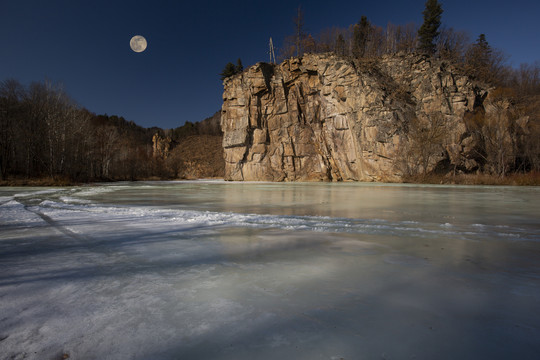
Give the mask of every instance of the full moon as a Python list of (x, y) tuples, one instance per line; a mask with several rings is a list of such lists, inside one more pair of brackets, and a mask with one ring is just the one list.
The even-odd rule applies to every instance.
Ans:
[(147, 43), (146, 39), (142, 36), (138, 35), (136, 35), (131, 38), (130, 42), (130, 46), (133, 51), (139, 53), (139, 52), (143, 52), (146, 48), (147, 47)]

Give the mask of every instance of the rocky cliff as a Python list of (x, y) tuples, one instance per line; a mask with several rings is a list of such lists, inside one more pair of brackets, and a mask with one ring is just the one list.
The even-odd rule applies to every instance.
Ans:
[(225, 162), (225, 180), (303, 181), (400, 181), (404, 175), (416, 172), (427, 172), (439, 167), (472, 170), (479, 166), (474, 149), (476, 141), (466, 125), (466, 118), (482, 107), (488, 91), (443, 62), (418, 55), (394, 55), (370, 62), (353, 61), (329, 54), (315, 54), (287, 60), (278, 65), (259, 63), (242, 72), (225, 80), (221, 121)]

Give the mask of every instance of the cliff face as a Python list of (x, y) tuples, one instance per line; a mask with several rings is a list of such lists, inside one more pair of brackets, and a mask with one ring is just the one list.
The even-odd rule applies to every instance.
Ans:
[(482, 107), (488, 92), (441, 62), (417, 55), (388, 56), (375, 63), (359, 63), (328, 54), (316, 54), (288, 60), (279, 65), (260, 63), (239, 74), (225, 80), (221, 121), (225, 162), (225, 180), (303, 181), (399, 181), (405, 173), (433, 170), (437, 165), (471, 170), (479, 166), (474, 154), (475, 141), (467, 129), (465, 119), (477, 109)]

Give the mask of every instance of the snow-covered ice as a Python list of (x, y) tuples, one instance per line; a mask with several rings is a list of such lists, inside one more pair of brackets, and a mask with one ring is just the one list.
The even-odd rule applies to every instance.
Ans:
[(395, 185), (383, 184), (319, 184), (229, 183), (217, 181), (116, 183), (64, 188), (0, 188), (0, 359), (59, 359), (66, 354), (71, 359), (477, 359), (536, 358), (540, 352), (540, 188)]

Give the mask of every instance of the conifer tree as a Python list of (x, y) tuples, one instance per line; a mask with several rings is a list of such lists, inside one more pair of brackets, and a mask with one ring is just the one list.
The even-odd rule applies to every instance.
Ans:
[(492, 52), (491, 47), (487, 41), (486, 38), (485, 34), (480, 34), (477, 40), (475, 45), (474, 45), (478, 51), (482, 61), (486, 63), (488, 63), (490, 57)]
[(441, 24), (441, 16), (443, 12), (441, 5), (437, 0), (427, 0), (425, 4), (425, 9), (423, 12), (424, 21), (418, 32), (419, 39), (418, 50), (429, 55), (435, 54), (436, 49), (435, 41), (439, 35), (439, 28)]
[(335, 53), (340, 56), (345, 56), (346, 52), (346, 43), (344, 38), (342, 34), (339, 34), (337, 37), (335, 47)]
[(223, 70), (220, 74), (221, 78), (221, 80), (224, 80), (229, 77), (236, 74), (243, 72), (244, 68), (242, 62), (240, 58), (237, 59), (237, 63), (235, 66), (234, 64), (230, 62), (226, 64), (225, 68)]
[(498, 60), (496, 56), (494, 56), (493, 51), (486, 38), (485, 34), (480, 34), (475, 43), (470, 46), (465, 55), (465, 68), (468, 74), (482, 81), (490, 83), (494, 82), (495, 80), (498, 68), (497, 64)]
[(365, 56), (366, 52), (367, 46), (371, 25), (366, 16), (362, 16), (360, 22), (354, 26), (353, 35), (353, 47), (352, 51), (354, 56), (358, 58)]
[(236, 74), (237, 73), (236, 68), (236, 66), (232, 63), (230, 62), (226, 64), (226, 65), (222, 72), (220, 73), (221, 79), (222, 80), (224, 80), (229, 77)]
[(236, 73), (241, 73), (244, 69), (242, 62), (240, 58), (238, 58), (236, 68)]

